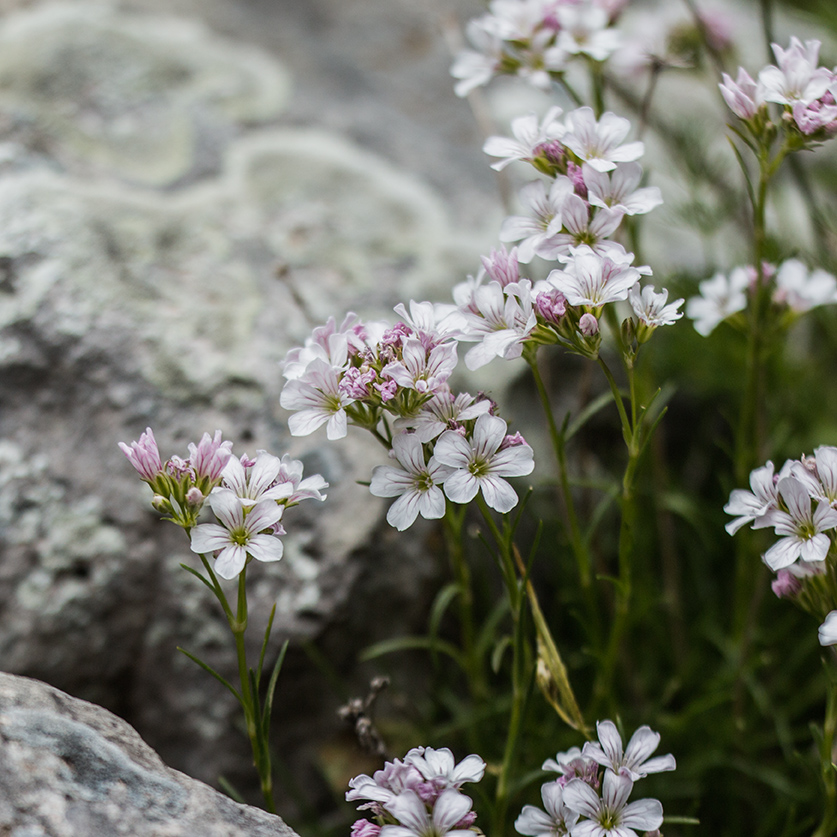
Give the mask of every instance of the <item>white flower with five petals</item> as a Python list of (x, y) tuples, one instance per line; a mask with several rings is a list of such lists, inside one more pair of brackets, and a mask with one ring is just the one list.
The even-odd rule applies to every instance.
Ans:
[(217, 489), (210, 494), (208, 502), (220, 524), (200, 524), (191, 531), (191, 551), (200, 554), (216, 553), (214, 569), (222, 578), (231, 579), (239, 575), (246, 565), (248, 556), (264, 562), (280, 561), (283, 553), (283, 544), (277, 537), (264, 531), (273, 529), (282, 517), (283, 507), (272, 500), (261, 501), (245, 511), (238, 497), (230, 489)]
[(571, 810), (564, 804), (563, 795), (563, 788), (559, 782), (553, 781), (543, 785), (541, 789), (541, 795), (545, 811), (532, 805), (525, 805), (515, 823), (515, 828), (518, 833), (530, 837), (561, 837), (570, 833), (579, 818), (579, 814)]
[(454, 473), (445, 480), (444, 487), (445, 493), (451, 501), (462, 504), (469, 503), (481, 491), (487, 505), (499, 512), (506, 513), (517, 504), (518, 498), (513, 488), (504, 478), (528, 475), (534, 470), (533, 451), (527, 443), (503, 447), (506, 436), (507, 423), (498, 417), (485, 414), (476, 420), (471, 440), (452, 430), (445, 431), (436, 442), (434, 454), (437, 461), (454, 469)]
[(453, 469), (442, 465), (432, 456), (426, 464), (422, 443), (416, 435), (411, 433), (401, 433), (393, 438), (392, 455), (401, 467), (386, 465), (378, 466), (374, 469), (369, 491), (376, 497), (398, 497), (387, 512), (387, 522), (401, 532), (411, 526), (419, 514), (426, 519), (438, 519), (444, 516), (445, 500), (440, 485), (453, 473)]
[(379, 837), (474, 837), (474, 832), (469, 829), (457, 828), (467, 816), (473, 804), (471, 799), (453, 788), (443, 791), (434, 804), (432, 814), (428, 812), (426, 805), (414, 790), (407, 789), (383, 806), (399, 821), (398, 825), (387, 824), (382, 827)]
[(601, 172), (613, 170), (619, 162), (629, 162), (638, 159), (644, 152), (644, 144), (640, 141), (622, 144), (631, 127), (629, 120), (607, 111), (597, 122), (592, 108), (582, 107), (570, 113), (565, 122), (568, 129), (562, 140), (563, 144), (591, 167)]
[(832, 509), (828, 503), (819, 503), (813, 512), (811, 498), (804, 484), (792, 477), (786, 477), (778, 481), (778, 492), (788, 510), (772, 509), (765, 515), (755, 521), (753, 528), (760, 529), (772, 526), (777, 534), (783, 536), (763, 556), (763, 560), (772, 570), (776, 571), (792, 564), (799, 558), (807, 562), (819, 562), (825, 560), (831, 542), (825, 532), (837, 526), (837, 510)]
[(670, 754), (653, 758), (648, 758), (658, 747), (660, 739), (659, 733), (653, 731), (647, 726), (643, 726), (636, 730), (624, 751), (621, 737), (614, 723), (609, 720), (597, 722), (597, 731), (599, 742), (586, 742), (582, 751), (583, 756), (590, 758), (617, 774), (624, 771), (631, 780), (635, 781), (652, 773), (674, 770), (677, 766), (674, 757)]
[(580, 779), (572, 779), (563, 790), (563, 805), (587, 819), (578, 822), (571, 830), (572, 837), (637, 837), (635, 829), (649, 831), (659, 828), (663, 820), (662, 804), (657, 799), (642, 799), (628, 804), (627, 800), (634, 785), (627, 772), (616, 774), (607, 769), (604, 776), (601, 798), (587, 783)]

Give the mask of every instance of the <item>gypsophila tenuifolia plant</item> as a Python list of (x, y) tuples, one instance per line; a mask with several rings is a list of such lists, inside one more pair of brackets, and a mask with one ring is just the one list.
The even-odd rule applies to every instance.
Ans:
[[(429, 607), (425, 634), (386, 638), (363, 652), (363, 660), (384, 667), (394, 652), (426, 652), (429, 668), (405, 683), (397, 670), (372, 725), (369, 698), (343, 707), (367, 751), (383, 761), (388, 743), (431, 742), (352, 780), (346, 798), (365, 813), (352, 827), (353, 837), (501, 837), (515, 830), (526, 837), (676, 837), (700, 822), (711, 834), (766, 837), (837, 834), (837, 658), (837, 483), (837, 398), (831, 386), (837, 355), (834, 201), (837, 174), (820, 165), (837, 130), (837, 74), (820, 60), (828, 44), (775, 33), (772, 0), (749, 4), (744, 16), (694, 0), (675, 5), (614, 0), (493, 0), (463, 31), (467, 45), (452, 60), (455, 92), (470, 98), (486, 129), (482, 152), (511, 198), (490, 249), (443, 302), (404, 300), (389, 323), (337, 312), (284, 358), (281, 400), (293, 436), (321, 433), (333, 444), (357, 430), (371, 434), (382, 450), (360, 481), (387, 504), (386, 521), (395, 531), (414, 531), (429, 560), (443, 554), (449, 574)], [(237, 642), (240, 688), (219, 677), (241, 702), (263, 784), (270, 781), (267, 724), (276, 671), (261, 702), (262, 655), (254, 672), (244, 657), (247, 564), (281, 558), (284, 510), (304, 498), (324, 499), (322, 478), (303, 479), (300, 463), (266, 453), (234, 460), (218, 434), (163, 464), (149, 430), (125, 452), (154, 493), (154, 507), (186, 530), (204, 571), (188, 568), (218, 596)], [(469, 375), (505, 364), (514, 384), (478, 393)], [(508, 93), (492, 98), (498, 78), (540, 95), (510, 114)], [(820, 646), (793, 609), (777, 599), (791, 599), (818, 621)], [(227, 603), (221, 579), (239, 580), (237, 611)], [(723, 536), (722, 497), (746, 477), (726, 504), (733, 542)], [(661, 737), (644, 723), (660, 728), (676, 755), (654, 756)], [(678, 222), (700, 239), (698, 248), (670, 228)], [(666, 803), (634, 795), (639, 780)], [(539, 764), (558, 777), (537, 788)], [(807, 239), (786, 221), (810, 219)], [(773, 468), (802, 447), (815, 453)], [(764, 61), (752, 55), (761, 41), (772, 44)], [(471, 801), (461, 786), (482, 780)], [(765, 566), (776, 573), (769, 598)], [(620, 730), (638, 727), (625, 746)], [(205, 504), (216, 522), (198, 520)]]
[[(248, 622), (246, 571), (250, 561), (275, 562), (283, 557), (283, 544), (280, 537), (286, 533), (281, 521), (285, 510), (308, 498), (324, 501), (327, 484), (321, 476), (303, 477), (303, 463), (286, 455), (280, 458), (259, 450), (254, 460), (245, 454), (239, 459), (232, 456), (232, 442), (222, 440), (221, 430), (212, 437), (205, 433), (198, 445), (190, 443), (186, 460), (176, 456), (162, 462), (153, 432), (149, 427), (137, 442), (119, 445), (139, 474), (153, 491), (152, 506), (170, 521), (183, 528), (190, 539), (190, 549), (199, 556), (204, 572), (182, 563), (183, 568), (203, 582), (219, 601), (234, 639), (238, 664), (239, 688), (187, 650), (179, 649), (225, 686), (240, 702), (266, 809), (275, 812), (269, 736), (272, 706), (277, 680), (287, 647), (287, 641), (278, 655), (263, 696), (261, 692), (263, 668), (275, 614), (275, 603), (271, 610), (256, 667), (248, 662), (245, 639)], [(220, 580), (238, 580), (234, 608)], [(211, 511), (216, 522), (198, 522), (205, 504)]]

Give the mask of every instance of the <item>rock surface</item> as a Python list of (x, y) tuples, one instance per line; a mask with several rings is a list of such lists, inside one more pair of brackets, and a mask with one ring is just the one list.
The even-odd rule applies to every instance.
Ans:
[[(451, 219), (444, 200), (415, 170), (364, 147), (294, 103), (292, 71), (273, 55), (214, 33), (201, 23), (154, 16), (113, 3), (33, 4), (0, 20), (0, 435), (0, 668), (35, 677), (116, 711), (131, 722), (169, 764), (211, 783), (222, 773), (254, 800), (247, 742), (236, 728), (239, 708), (225, 691), (174, 649), (183, 646), (234, 678), (236, 669), (226, 625), (209, 593), (178, 566), (192, 558), (182, 532), (160, 522), (148, 507), (150, 496), (116, 446), (153, 425), (164, 455), (185, 454), (186, 443), (220, 427), (238, 451), (289, 452), (331, 483), (326, 507), (293, 509), (286, 517), (285, 557), (278, 565), (254, 567), (250, 577), (253, 652), (273, 601), (278, 602), (275, 640), (293, 639), (277, 698), (279, 745), (305, 789), (328, 796), (313, 764), (323, 738), (334, 734), (337, 697), (299, 650), (314, 639), (340, 677), (350, 678), (358, 649), (377, 639), (418, 629), (439, 566), (421, 528), (408, 540), (381, 529), (382, 503), (358, 485), (382, 459), (381, 449), (358, 433), (338, 445), (289, 437), (277, 400), (282, 382), (277, 362), (319, 322), (353, 308), (366, 317), (386, 316), (395, 302), (443, 295), (477, 264), (482, 247)], [(383, 20), (391, 33), (398, 32), (399, 15)], [(352, 104), (344, 99), (338, 109), (346, 119)]]
[(161, 837), (296, 837), (295, 832), (276, 816), (236, 802), (196, 780), (166, 766), (158, 756), (127, 723), (102, 708), (70, 696), (36, 680), (0, 673), (0, 832), (14, 837), (113, 837), (117, 835)]

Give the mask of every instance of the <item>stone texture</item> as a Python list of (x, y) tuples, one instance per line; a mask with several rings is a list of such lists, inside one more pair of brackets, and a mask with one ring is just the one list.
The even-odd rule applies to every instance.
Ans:
[(314, 764), (336, 726), (334, 697), (299, 648), (314, 639), (340, 676), (351, 677), (357, 650), (373, 640), (418, 629), (439, 568), (426, 526), (406, 540), (381, 527), (382, 503), (355, 484), (383, 459), (380, 449), (358, 432), (339, 445), (289, 437), (277, 400), (282, 382), (277, 362), (319, 322), (352, 308), (365, 316), (385, 316), (396, 301), (442, 295), (477, 262), (473, 233), (461, 235), (440, 196), (419, 177), (331, 129), (278, 123), (291, 85), (286, 68), (265, 53), (225, 39), (196, 24), (79, 2), (32, 7), (0, 21), (0, 206), (0, 608), (0, 666), (103, 704), (128, 719), (169, 763), (211, 783), (222, 774), (256, 800), (247, 742), (237, 728), (239, 710), (229, 694), (174, 649), (180, 644), (234, 678), (234, 659), (225, 624), (212, 597), (178, 565), (193, 560), (183, 533), (159, 521), (148, 508), (149, 494), (115, 445), (152, 425), (165, 454), (184, 454), (186, 443), (220, 426), (239, 451), (289, 452), (332, 483), (326, 507), (293, 509), (287, 516), (286, 556), (277, 566), (254, 566), (250, 574), (253, 652), (271, 605), (277, 601), (276, 640), (293, 639), (277, 699), (277, 745), (312, 802), (329, 796)]
[(121, 835), (152, 837), (245, 837), (296, 837), (294, 833), (280, 818), (239, 803), (167, 766), (127, 723), (102, 708), (70, 696), (37, 681), (0, 672), (0, 833), (15, 837), (115, 837)]

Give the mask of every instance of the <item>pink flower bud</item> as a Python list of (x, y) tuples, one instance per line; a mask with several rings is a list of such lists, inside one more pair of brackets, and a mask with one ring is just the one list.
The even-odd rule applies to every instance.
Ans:
[(196, 487), (194, 486), (186, 492), (185, 498), (187, 503), (191, 506), (196, 506), (202, 503), (205, 498), (202, 492)]
[(778, 571), (776, 578), (771, 583), (771, 587), (775, 595), (779, 598), (793, 598), (801, 589), (802, 585), (801, 580), (785, 569)]
[(163, 470), (162, 464), (157, 444), (150, 426), (140, 437), (139, 441), (132, 442), (130, 447), (124, 443), (119, 443), (120, 448), (143, 479), (149, 482), (154, 480)]
[(232, 442), (228, 441), (221, 441), (222, 431), (217, 429), (213, 438), (208, 433), (204, 433), (202, 439), (197, 445), (190, 443), (188, 447), (190, 452), (189, 462), (197, 480), (206, 479), (213, 483), (220, 479), (221, 473), (231, 454)]
[(599, 333), (599, 325), (595, 316), (590, 313), (584, 313), (579, 320), (579, 330), (584, 336), (591, 337)]

